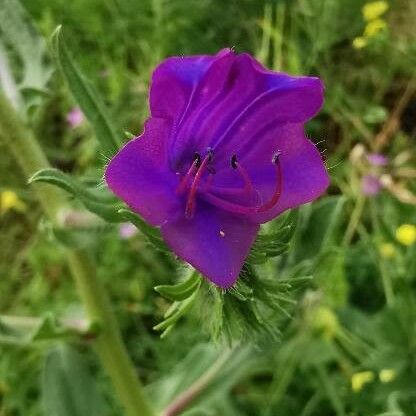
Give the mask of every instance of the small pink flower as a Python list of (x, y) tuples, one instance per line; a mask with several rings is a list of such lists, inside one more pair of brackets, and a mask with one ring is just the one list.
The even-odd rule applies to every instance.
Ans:
[(369, 196), (374, 196), (378, 194), (379, 193), (381, 188), (381, 184), (379, 178), (373, 175), (366, 175), (362, 177), (361, 182), (361, 190), (364, 195)]
[(133, 237), (133, 236), (137, 234), (137, 228), (132, 224), (128, 222), (127, 222), (119, 225), (119, 235), (121, 239), (129, 239)]
[(369, 163), (374, 166), (386, 166), (388, 163), (388, 158), (385, 156), (379, 153), (369, 153), (371, 154), (367, 154), (366, 157)]
[(81, 124), (82, 124), (85, 118), (83, 113), (79, 107), (75, 107), (71, 109), (71, 110), (67, 115), (66, 120), (70, 127), (71, 128), (73, 129), (77, 127)]

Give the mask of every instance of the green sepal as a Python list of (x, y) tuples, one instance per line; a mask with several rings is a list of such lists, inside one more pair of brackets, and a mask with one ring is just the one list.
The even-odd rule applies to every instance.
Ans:
[(246, 263), (256, 265), (265, 263), (269, 258), (273, 258), (283, 254), (289, 249), (289, 243), (295, 233), (298, 216), (298, 211), (291, 211), (287, 216), (282, 219), (278, 219), (274, 225), (275, 230), (268, 233), (263, 232), (259, 233), (251, 250)]
[(201, 277), (197, 272), (193, 272), (186, 280), (175, 285), (161, 285), (154, 287), (154, 290), (166, 298), (175, 301), (182, 301), (186, 299), (192, 295), (199, 287), (201, 283)]
[(182, 317), (186, 314), (193, 305), (197, 297), (198, 290), (199, 288), (199, 284), (194, 291), (189, 297), (184, 300), (180, 302), (175, 302), (174, 307), (170, 308), (170, 312), (168, 317), (158, 324), (152, 328), (157, 331), (163, 331), (160, 338), (165, 338), (179, 320)]

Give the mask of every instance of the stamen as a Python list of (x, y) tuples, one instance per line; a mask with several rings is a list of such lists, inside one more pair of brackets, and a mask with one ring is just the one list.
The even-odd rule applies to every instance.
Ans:
[(213, 189), (213, 192), (232, 195), (241, 194), (247, 194), (253, 192), (254, 188), (251, 180), (248, 174), (238, 161), (236, 155), (233, 155), (230, 160), (231, 166), (234, 169), (240, 174), (244, 183), (244, 187), (242, 188), (217, 187)]
[(180, 183), (176, 190), (176, 194), (181, 194), (186, 190), (189, 180), (194, 174), (198, 168), (201, 162), (200, 161), (200, 155), (197, 153), (195, 153), (194, 159), (190, 167), (184, 177), (182, 178)]
[(208, 153), (205, 157), (200, 165), (198, 170), (195, 176), (189, 193), (185, 210), (185, 216), (188, 218), (192, 218), (194, 212), (197, 187), (199, 183), (207, 165), (212, 158), (212, 152), (208, 152)]
[(270, 209), (274, 206), (276, 205), (279, 200), (281, 195), (282, 185), (282, 174), (280, 160), (280, 153), (278, 150), (273, 156), (272, 162), (275, 164), (276, 168), (277, 176), (277, 180), (275, 192), (270, 200), (259, 208), (259, 213), (264, 212)]
[(276, 153), (273, 157), (273, 162), (276, 167), (276, 188), (270, 200), (260, 206), (251, 207), (233, 203), (225, 200), (211, 193), (204, 194), (204, 198), (208, 201), (220, 208), (229, 211), (236, 213), (243, 214), (255, 214), (264, 212), (274, 207), (278, 202), (280, 198), (282, 190), (282, 175), (281, 166), (279, 158), (280, 153)]

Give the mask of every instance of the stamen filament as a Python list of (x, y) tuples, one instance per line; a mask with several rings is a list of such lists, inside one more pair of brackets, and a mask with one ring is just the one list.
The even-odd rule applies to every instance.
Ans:
[(264, 212), (270, 209), (275, 206), (278, 202), (280, 198), (282, 190), (282, 175), (280, 163), (278, 159), (275, 162), (277, 178), (276, 187), (275, 191), (270, 200), (263, 204), (259, 206), (246, 206), (227, 201), (217, 196), (210, 193), (205, 194), (204, 197), (207, 201), (220, 208), (229, 211), (236, 213), (243, 214), (255, 214)]
[(185, 210), (185, 216), (190, 219), (193, 215), (195, 207), (195, 201), (196, 197), (197, 187), (199, 183), (207, 165), (212, 159), (212, 155), (209, 151), (203, 160), (195, 176), (189, 193)]
[(197, 168), (198, 162), (196, 158), (191, 165), (189, 169), (185, 175), (181, 180), (181, 181), (176, 190), (176, 194), (181, 194), (186, 190), (189, 180), (194, 174)]
[(226, 194), (230, 195), (249, 194), (255, 191), (251, 180), (247, 172), (241, 165), (237, 160), (236, 154), (231, 159), (231, 164), (232, 168), (238, 172), (242, 178), (244, 184), (244, 188), (220, 187), (215, 187), (211, 188), (212, 192)]

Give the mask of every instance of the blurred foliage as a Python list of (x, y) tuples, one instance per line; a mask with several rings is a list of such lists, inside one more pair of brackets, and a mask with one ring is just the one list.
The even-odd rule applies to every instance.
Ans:
[[(0, 192), (12, 190), (29, 209), (0, 211), (0, 416), (121, 414), (88, 346), (93, 342), (95, 329), (84, 325), (83, 314), (57, 240), (88, 246), (96, 256), (99, 275), (110, 291), (127, 346), (157, 408), (162, 409), (211, 368), (217, 369), (206, 389), (184, 415), (406, 416), (416, 415), (416, 245), (402, 245), (394, 235), (401, 224), (416, 224), (415, 196), (416, 188), (416, 91), (414, 70), (416, 63), (416, 3), (412, 0), (390, 0), (388, 10), (381, 17), (387, 26), (357, 48), (353, 41), (365, 33), (367, 22), (362, 10), (366, 0), (238, 1), (192, 0), (23, 0), (28, 15), (19, 7), (9, 16), (5, 4), (11, 0), (0, 0), (0, 80), (7, 85), (16, 105), (37, 134), (54, 166), (76, 178), (66, 189), (75, 209), (65, 215), (61, 230), (50, 230), (10, 155), (3, 148), (0, 160)], [(146, 92), (152, 68), (165, 56), (196, 53), (212, 53), (225, 46), (235, 46), (237, 51), (250, 51), (272, 69), (321, 76), (326, 86), (326, 104), (321, 114), (308, 125), (308, 132), (324, 155), (333, 181), (327, 197), (298, 210), (297, 223), (286, 240), (260, 238), (236, 290), (223, 293), (199, 278), (186, 282), (186, 270), (177, 267), (174, 259), (155, 246), (159, 238), (128, 212), (118, 212), (111, 224), (85, 216), (84, 207), (105, 218), (107, 203), (114, 204), (98, 185), (107, 156), (101, 152), (92, 126), (86, 121), (71, 129), (65, 117), (77, 104), (48, 50), (53, 46), (36, 35), (36, 27), (48, 40), (58, 25), (63, 24), (66, 45), (80, 72), (85, 74), (100, 95), (120, 140), (124, 131), (139, 133), (147, 113)], [(378, 177), (382, 191), (371, 197), (362, 193), (361, 180), (366, 173)], [(169, 325), (162, 325), (164, 339), (154, 330), (195, 294), (195, 301)], [(123, 238), (118, 227), (124, 221), (133, 221), (142, 232)], [(263, 236), (277, 234), (288, 218), (284, 217), (263, 227)], [(387, 166), (372, 166), (365, 158), (374, 152), (388, 156)], [(46, 171), (49, 182), (64, 183), (66, 178)], [(263, 253), (277, 254), (264, 262)], [(87, 116), (91, 101), (82, 107)]]

